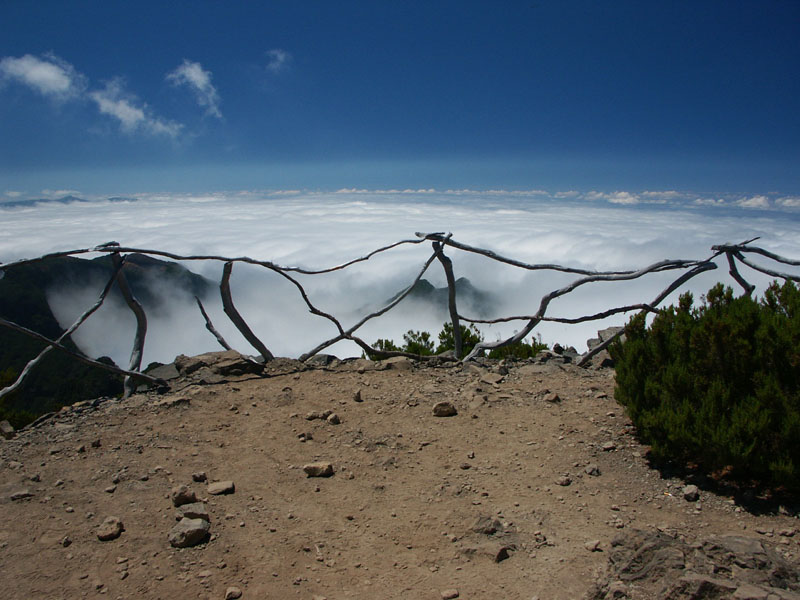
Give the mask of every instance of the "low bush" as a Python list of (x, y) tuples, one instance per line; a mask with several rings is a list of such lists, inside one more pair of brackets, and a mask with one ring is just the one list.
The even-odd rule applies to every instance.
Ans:
[(626, 342), (616, 342), (610, 349), (616, 368), (616, 398), (624, 405), (643, 442), (650, 444), (654, 458), (694, 465), (710, 474), (726, 474), (740, 483), (755, 483), (794, 492), (800, 491), (800, 322), (800, 291), (789, 281), (782, 285), (773, 282), (759, 301), (746, 296), (735, 298), (731, 289), (718, 284), (707, 293), (701, 306), (695, 307), (691, 293), (681, 295), (678, 305), (659, 311), (648, 328), (642, 315), (633, 318), (625, 328)]

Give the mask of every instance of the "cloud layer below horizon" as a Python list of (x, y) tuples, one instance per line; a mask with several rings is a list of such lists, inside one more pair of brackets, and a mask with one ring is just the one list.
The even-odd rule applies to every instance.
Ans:
[[(755, 210), (744, 203), (727, 202), (725, 209), (697, 201), (690, 204), (646, 203), (648, 194), (609, 195), (602, 203), (582, 197), (490, 192), (474, 193), (461, 192), (341, 190), (337, 193), (242, 193), (201, 196), (143, 196), (134, 201), (51, 203), (0, 209), (6, 226), (0, 233), (0, 261), (5, 262), (55, 251), (91, 246), (114, 240), (126, 246), (162, 250), (183, 254), (217, 254), (230, 257), (248, 256), (286, 266), (329, 267), (360, 256), (394, 241), (414, 238), (414, 232), (450, 231), (458, 241), (531, 263), (550, 263), (596, 270), (640, 268), (664, 258), (700, 259), (710, 257), (712, 244), (743, 241), (760, 235), (759, 245), (785, 257), (800, 258), (800, 241), (796, 236), (798, 216), (793, 210)], [(253, 327), (276, 354), (297, 356), (333, 334), (332, 326), (307, 313), (295, 291), (259, 269), (237, 267), (234, 272), (234, 299)], [(314, 301), (351, 324), (365, 307), (378, 305), (407, 285), (431, 253), (428, 243), (398, 248), (334, 275), (304, 278)], [(450, 249), (457, 277), (466, 276), (479, 288), (493, 293), (501, 315), (534, 313), (542, 295), (571, 281), (575, 277), (505, 267), (481, 257)], [(632, 302), (650, 301), (673, 277), (658, 275), (628, 284), (610, 283), (588, 285), (552, 304), (551, 316), (577, 316)], [(145, 360), (170, 361), (176, 354), (216, 349), (197, 314), (189, 317), (182, 306), (165, 321), (152, 325)], [(442, 315), (429, 315), (402, 305), (362, 331), (368, 342), (384, 336), (399, 342), (407, 329), (439, 331)], [(624, 322), (624, 316), (580, 326), (545, 324), (537, 328), (546, 342), (575, 345), (580, 350), (599, 327)], [(119, 315), (110, 309), (80, 341), (95, 355), (106, 354), (125, 364), (130, 338), (103, 347), (103, 331), (119, 322)], [(689, 289), (703, 293), (718, 279), (734, 286), (723, 258), (718, 269), (694, 280)], [(227, 323), (218, 306), (211, 306), (213, 320), (236, 347), (251, 353), (250, 348)], [(218, 281), (221, 263), (191, 263), (189, 267)], [(508, 335), (522, 324), (483, 328), (487, 340)], [(441, 269), (436, 263), (426, 276), (436, 285), (445, 285)], [(354, 347), (340, 345), (330, 350), (338, 355), (358, 354)], [(75, 315), (87, 307), (60, 299)], [(193, 322), (192, 333), (182, 326), (175, 336), (176, 323)], [(749, 272), (744, 276), (762, 285), (766, 279)]]

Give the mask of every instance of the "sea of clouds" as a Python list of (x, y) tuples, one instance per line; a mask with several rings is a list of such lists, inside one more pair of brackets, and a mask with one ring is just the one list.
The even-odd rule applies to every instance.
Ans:
[[(662, 259), (703, 259), (712, 255), (711, 245), (760, 237), (757, 245), (789, 258), (800, 258), (800, 200), (790, 197), (751, 196), (711, 198), (676, 192), (565, 193), (451, 190), (340, 190), (336, 192), (279, 191), (222, 193), (205, 195), (140, 195), (126, 200), (93, 198), (85, 202), (41, 202), (28, 205), (0, 206), (0, 263), (59, 251), (92, 246), (114, 240), (125, 246), (187, 254), (246, 256), (288, 266), (324, 268), (351, 260), (392, 242), (415, 238), (415, 232), (449, 232), (457, 240), (523, 261), (599, 270), (639, 269)], [(237, 264), (232, 280), (234, 302), (253, 329), (275, 355), (297, 356), (336, 334), (333, 325), (309, 313), (293, 285), (263, 268)], [(402, 246), (334, 274), (298, 277), (318, 308), (337, 315), (346, 327), (408, 286), (432, 251), (429, 243)], [(468, 277), (476, 287), (493, 295), (493, 316), (534, 314), (542, 295), (574, 280), (577, 276), (507, 267), (485, 258), (449, 248), (457, 277)], [(159, 289), (167, 304), (159, 314), (150, 316), (144, 361), (170, 362), (178, 353), (191, 354), (218, 349), (192, 299), (177, 290)], [(593, 283), (552, 303), (547, 315), (573, 317), (625, 304), (651, 301), (678, 273), (651, 275), (633, 282)], [(127, 365), (135, 322), (125, 307), (108, 303), (73, 338), (90, 356), (110, 355), (118, 364)], [(447, 315), (406, 301), (358, 331), (364, 339), (390, 338), (399, 342), (407, 329), (438, 332)], [(544, 323), (535, 330), (546, 343), (559, 342), (585, 351), (587, 339), (602, 327), (623, 324), (627, 317), (617, 316), (598, 322), (572, 326)], [(50, 306), (65, 327), (97, 298), (98, 288), (49, 290)], [(226, 319), (216, 294), (205, 302), (214, 324), (234, 347), (246, 353), (255, 352)], [(724, 257), (717, 259), (718, 269), (694, 279), (687, 287), (698, 296), (718, 280), (734, 286)], [(189, 268), (218, 282), (221, 272), (221, 261), (184, 262)], [(480, 327), (487, 340), (507, 337), (524, 323)], [(342, 342), (325, 351), (344, 357), (361, 354), (355, 343)], [(424, 277), (438, 286), (446, 285), (440, 264), (435, 262)], [(745, 268), (744, 276), (763, 287), (769, 279)], [(459, 308), (469, 316), (473, 306)]]

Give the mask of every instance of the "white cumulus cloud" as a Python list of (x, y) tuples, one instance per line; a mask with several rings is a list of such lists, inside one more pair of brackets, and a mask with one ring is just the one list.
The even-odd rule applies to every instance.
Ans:
[(267, 52), (268, 62), (266, 66), (267, 71), (274, 73), (278, 73), (287, 69), (291, 63), (292, 57), (290, 53), (281, 49), (272, 49)]
[(195, 96), (199, 105), (205, 108), (207, 115), (223, 118), (219, 108), (220, 98), (217, 90), (211, 82), (212, 72), (203, 69), (200, 63), (184, 59), (182, 63), (173, 71), (167, 74), (166, 79), (175, 86), (185, 85), (191, 89)]
[(27, 86), (45, 96), (59, 100), (65, 100), (81, 95), (86, 86), (86, 79), (82, 74), (78, 73), (72, 65), (52, 54), (46, 54), (40, 57), (27, 54), (20, 57), (4, 57), (0, 62), (0, 75), (2, 79), (15, 81)]
[(770, 204), (769, 200), (766, 196), (762, 195), (758, 195), (747, 198), (742, 198), (736, 202), (737, 205), (746, 208), (769, 208)]
[(100, 112), (118, 120), (123, 131), (130, 133), (140, 131), (156, 135), (166, 135), (170, 137), (176, 137), (183, 126), (178, 123), (161, 119), (153, 115), (146, 104), (140, 103), (138, 99), (125, 91), (120, 80), (116, 79), (107, 83), (103, 89), (90, 92), (89, 96), (97, 105)]

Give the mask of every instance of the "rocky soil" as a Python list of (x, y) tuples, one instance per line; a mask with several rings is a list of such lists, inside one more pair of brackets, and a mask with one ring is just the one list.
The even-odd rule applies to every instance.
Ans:
[(234, 355), (218, 355), (182, 359), (161, 373), (172, 378), (167, 393), (142, 392), (124, 401), (109, 399), (78, 403), (0, 443), (0, 587), (4, 598), (330, 598), (507, 598), (511, 599), (592, 598), (800, 598), (800, 523), (789, 506), (756, 515), (729, 498), (651, 469), (625, 415), (613, 398), (613, 369), (577, 367), (555, 358), (542, 362), (417, 365), (405, 359), (304, 364), (278, 358), (260, 375)]

